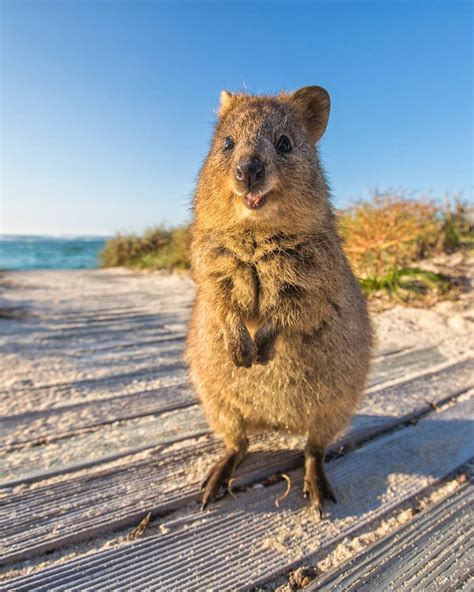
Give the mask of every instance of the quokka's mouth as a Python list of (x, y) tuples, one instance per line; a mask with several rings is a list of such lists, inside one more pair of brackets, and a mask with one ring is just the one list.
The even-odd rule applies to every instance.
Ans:
[(254, 210), (261, 208), (265, 203), (267, 201), (268, 193), (254, 192), (248, 192), (243, 198), (244, 203), (247, 208)]

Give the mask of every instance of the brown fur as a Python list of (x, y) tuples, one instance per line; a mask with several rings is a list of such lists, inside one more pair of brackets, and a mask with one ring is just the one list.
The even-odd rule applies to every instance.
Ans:
[[(326, 126), (329, 112), (329, 96), (320, 87), (308, 87), (294, 93), (269, 98), (222, 92), (219, 117), (209, 155), (201, 171), (195, 196), (191, 246), (192, 269), (197, 291), (190, 327), (187, 350), (191, 379), (212, 429), (222, 435), (228, 450), (226, 456), (209, 474), (204, 504), (215, 496), (221, 484), (229, 479), (235, 466), (243, 459), (248, 447), (247, 433), (260, 430), (279, 430), (308, 435), (305, 489), (320, 512), (323, 496), (332, 497), (322, 464), (325, 447), (347, 426), (362, 395), (369, 366), (371, 333), (365, 302), (342, 250), (328, 196), (328, 189), (315, 147)], [(240, 160), (257, 155), (265, 165), (264, 191), (271, 189), (263, 206), (255, 211), (246, 207), (235, 180), (235, 168)], [(282, 133), (291, 139), (293, 149), (287, 156), (276, 153), (275, 144)], [(230, 153), (222, 150), (227, 136), (233, 136), (236, 145)]]

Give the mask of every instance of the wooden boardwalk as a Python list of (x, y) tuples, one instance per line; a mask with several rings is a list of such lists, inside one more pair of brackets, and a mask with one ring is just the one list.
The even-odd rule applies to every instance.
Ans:
[(315, 581), (307, 588), (308, 592), (348, 592), (354, 590), (364, 591), (390, 589), (409, 592), (431, 589), (436, 590), (452, 590), (466, 588), (472, 575), (474, 546), (474, 488), (470, 485), (465, 485), (440, 503), (429, 509), (395, 532), (356, 556), (333, 572)]
[[(201, 479), (223, 447), (211, 434), (187, 381), (182, 355), (193, 288), (186, 276), (141, 275), (118, 270), (78, 272), (33, 272), (8, 275), (14, 286), (6, 293), (7, 305), (22, 313), (13, 319), (0, 319), (0, 353), (2, 361), (0, 440), (0, 590), (227, 590), (276, 589), (298, 566), (316, 566), (341, 543), (401, 514), (409, 505), (438, 490), (455, 474), (471, 475), (470, 461), (474, 455), (474, 358), (455, 355), (422, 340), (410, 347), (396, 343), (381, 343), (377, 352), (364, 401), (347, 434), (334, 444), (328, 456), (328, 473), (338, 493), (338, 505), (328, 503), (324, 519), (318, 524), (302, 499), (301, 439), (269, 434), (252, 438), (251, 453), (239, 470), (233, 485), (235, 499), (229, 495), (202, 514), (197, 503)], [(470, 586), (472, 544), (465, 534), (472, 525), (472, 486), (469, 481), (400, 528), (313, 581), (310, 590), (436, 590)], [(142, 536), (132, 541), (128, 534), (149, 514), (153, 517)], [(282, 471), (291, 479), (291, 492), (276, 508), (275, 501), (286, 491)], [(422, 569), (427, 563), (434, 566), (430, 574)]]

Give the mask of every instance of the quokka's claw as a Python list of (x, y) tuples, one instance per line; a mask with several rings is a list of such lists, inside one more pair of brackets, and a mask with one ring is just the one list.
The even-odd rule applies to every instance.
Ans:
[(324, 471), (320, 471), (318, 474), (311, 472), (305, 476), (303, 488), (303, 493), (305, 498), (309, 498), (311, 508), (315, 510), (318, 520), (322, 519), (323, 517), (324, 498), (325, 498), (337, 503), (335, 494), (328, 480)]
[(316, 521), (320, 522), (323, 518), (323, 510), (321, 506), (313, 506), (312, 509), (313, 509), (315, 513)]
[(328, 499), (334, 503), (335, 504), (337, 504), (337, 499), (335, 494), (334, 491), (328, 481), (327, 485), (330, 487), (327, 489), (325, 489), (324, 493), (324, 497)]
[(200, 491), (204, 491), (209, 480), (210, 474), (208, 474), (204, 480), (202, 482), (200, 486)]
[(236, 462), (236, 454), (232, 453), (228, 453), (221, 461), (219, 461), (214, 465), (203, 483), (202, 488), (204, 492), (202, 499), (202, 503), (201, 510), (204, 510), (217, 496), (222, 486), (227, 485), (232, 475)]

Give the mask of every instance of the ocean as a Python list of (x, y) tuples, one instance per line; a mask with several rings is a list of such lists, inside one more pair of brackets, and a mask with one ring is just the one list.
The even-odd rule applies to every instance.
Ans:
[(100, 263), (100, 253), (104, 246), (107, 237), (80, 237), (20, 236), (0, 234), (0, 270), (29, 270), (52, 269), (89, 269), (99, 267)]

